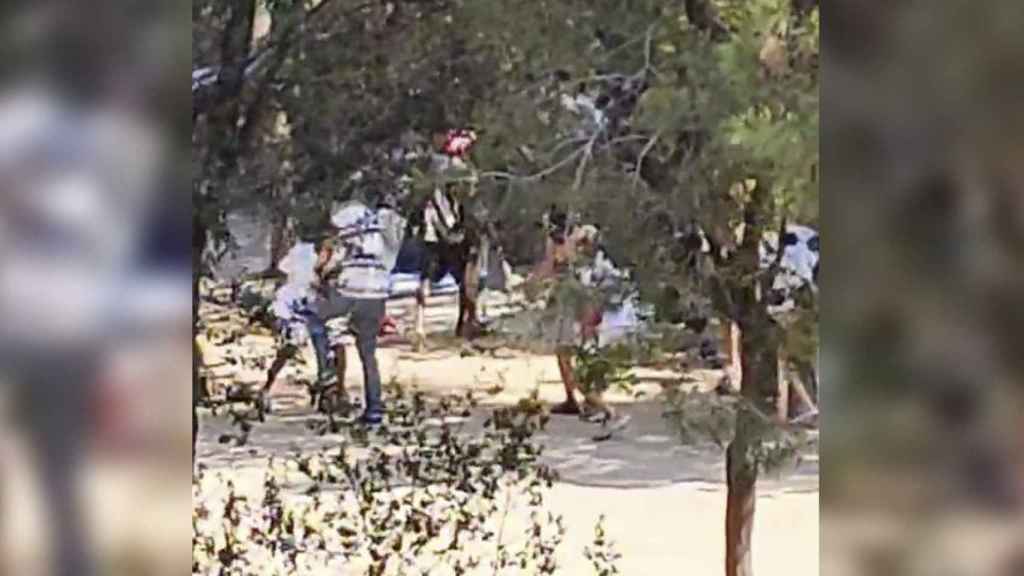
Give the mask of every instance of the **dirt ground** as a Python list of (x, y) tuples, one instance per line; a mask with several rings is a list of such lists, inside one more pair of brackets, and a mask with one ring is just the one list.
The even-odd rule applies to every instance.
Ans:
[[(583, 555), (599, 516), (606, 515), (609, 534), (623, 558), (619, 566), (625, 575), (720, 574), (724, 563), (724, 458), (713, 448), (698, 449), (681, 445), (662, 419), (664, 386), (684, 381), (686, 386), (712, 388), (722, 374), (711, 371), (697, 371), (685, 375), (664, 371), (640, 369), (635, 393), (611, 392), (607, 398), (632, 419), (628, 427), (609, 441), (594, 442), (595, 426), (569, 417), (555, 417), (542, 437), (547, 460), (561, 476), (550, 497), (551, 511), (564, 516), (568, 532), (559, 557), (566, 575), (588, 575), (594, 573)], [(554, 357), (497, 347), (466, 354), (450, 342), (435, 336), (430, 351), (418, 355), (401, 339), (386, 344), (379, 354), (383, 379), (434, 394), (472, 392), (488, 406), (510, 405), (537, 390), (542, 401), (553, 404), (564, 398)], [(816, 455), (809, 455), (799, 468), (761, 482), (754, 542), (755, 565), (760, 574), (818, 575), (818, 475)], [(330, 443), (330, 437), (312, 439), (297, 416), (308, 411), (304, 389), (289, 384), (287, 372), (273, 394), (282, 413), (254, 431), (246, 448), (229, 449), (212, 441), (229, 427), (222, 421), (207, 421), (199, 457), (214, 470), (231, 470), (235, 477), (259, 476), (261, 462), (267, 455), (288, 453), (298, 447)], [(434, 334), (449, 330), (454, 323), (452, 304), (441, 299), (428, 308), (428, 327)], [(209, 347), (207, 363), (213, 366), (224, 360), (217, 356), (271, 347), (269, 336), (246, 336), (232, 353), (223, 347)], [(233, 382), (259, 383), (264, 375), (258, 362), (246, 368), (224, 367)], [(408, 301), (389, 304), (389, 312), (399, 320), (399, 331), (408, 330), (411, 314)], [(350, 351), (350, 368), (346, 383), (351, 395), (359, 398), (361, 382), (358, 362)], [(306, 366), (286, 370), (308, 378), (313, 358), (307, 353)], [(486, 308), (497, 317), (507, 306), (507, 302), (496, 302)], [(514, 319), (500, 322), (503, 330), (524, 330)]]
[[(724, 553), (724, 457), (715, 449), (682, 446), (663, 421), (661, 395), (666, 384), (679, 381), (681, 374), (641, 369), (637, 397), (612, 392), (608, 398), (632, 419), (629, 426), (607, 442), (594, 442), (595, 426), (569, 417), (555, 417), (542, 437), (547, 461), (561, 476), (548, 499), (552, 513), (563, 515), (568, 532), (559, 556), (565, 575), (588, 575), (594, 573), (583, 555), (598, 517), (605, 515), (608, 534), (623, 557), (619, 564), (622, 574), (635, 576), (671, 574), (721, 575)], [(156, 465), (131, 468), (97, 464), (91, 467), (85, 492), (94, 526), (93, 538), (106, 554), (140, 558), (139, 562), (160, 558), (158, 574), (183, 574), (188, 517), (184, 514), (187, 485)], [(487, 405), (511, 405), (536, 390), (545, 402), (558, 402), (562, 394), (554, 357), (503, 350), (467, 356), (448, 346), (417, 355), (407, 345), (392, 342), (379, 352), (383, 377), (435, 394), (471, 391)], [(798, 468), (761, 482), (754, 536), (754, 563), (758, 573), (798, 576), (819, 574), (819, 517), (817, 456), (810, 453)], [(266, 457), (305, 447), (330, 445), (332, 436), (314, 436), (302, 421), (310, 414), (304, 390), (291, 379), (311, 374), (311, 363), (287, 370), (273, 394), (278, 412), (252, 433), (248, 447), (234, 448), (217, 443), (218, 436), (230, 428), (225, 418), (203, 415), (198, 459), (213, 471), (223, 473), (243, 487), (258, 484)], [(44, 524), (39, 521), (30, 470), (16, 443), (3, 442), (6, 483), (0, 483), (2, 501), (14, 504), (15, 513), (2, 516), (19, 520), (0, 522), (0, 541), (15, 561), (9, 573), (39, 573), (33, 559), (43, 558)], [(248, 336), (231, 345), (204, 345), (204, 355), (217, 383), (259, 383), (263, 378), (260, 363), (227, 362), (241, 348), (256, 356), (268, 355), (273, 341), (267, 336)], [(685, 376), (686, 385), (708, 387), (720, 376), (713, 372), (694, 372)], [(356, 398), (360, 393), (361, 375), (353, 353), (347, 387)], [(153, 505), (144, 515), (130, 510), (144, 500)], [(440, 313), (431, 319), (442, 326), (447, 319)]]
[[(593, 536), (593, 528), (599, 517), (605, 514), (609, 533), (623, 557), (619, 567), (626, 575), (695, 574), (720, 575), (724, 560), (724, 461), (719, 451), (681, 446), (662, 420), (661, 386), (679, 375), (644, 369), (638, 389), (646, 395), (639, 400), (619, 392), (608, 396), (632, 422), (609, 442), (594, 442), (595, 426), (570, 417), (555, 417), (541, 439), (546, 448), (546, 460), (558, 471), (561, 479), (550, 496), (551, 512), (563, 515), (569, 531), (560, 556), (567, 575), (593, 574), (582, 552)], [(511, 404), (538, 388), (543, 401), (558, 402), (562, 394), (554, 357), (508, 353), (507, 358), (465, 357), (448, 349), (420, 355), (392, 347), (381, 352), (382, 372), (386, 381), (393, 378), (429, 392), (444, 393), (472, 390), (489, 405)], [(818, 477), (816, 456), (811, 455), (799, 468), (761, 482), (754, 542), (755, 565), (761, 574), (818, 575)], [(258, 462), (267, 455), (284, 454), (301, 445), (329, 444), (330, 437), (315, 439), (292, 416), (306, 409), (286, 403), (305, 404), (304, 390), (282, 384), (275, 393), (282, 407), (282, 414), (255, 431), (248, 447), (231, 450), (211, 441), (229, 428), (224, 421), (207, 423), (199, 456), (215, 470), (232, 470), (235, 475), (259, 474)], [(694, 385), (710, 385), (718, 375), (710, 372), (693, 374)], [(350, 373), (347, 383), (351, 394), (358, 396), (362, 376)]]

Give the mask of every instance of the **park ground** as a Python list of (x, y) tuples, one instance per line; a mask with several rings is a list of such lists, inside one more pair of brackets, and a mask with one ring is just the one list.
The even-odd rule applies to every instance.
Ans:
[[(612, 393), (608, 398), (632, 419), (628, 427), (606, 441), (595, 441), (596, 427), (571, 417), (555, 417), (538, 440), (545, 446), (545, 459), (561, 476), (547, 498), (550, 511), (563, 516), (568, 531), (559, 555), (564, 574), (581, 575), (594, 573), (583, 555), (598, 518), (605, 515), (608, 532), (622, 558), (618, 565), (623, 575), (720, 574), (724, 565), (724, 456), (714, 447), (684, 447), (664, 422), (662, 395), (668, 385), (712, 387), (721, 375), (709, 370), (684, 374), (646, 369), (638, 371), (639, 383), (634, 394)], [(438, 337), (424, 353), (416, 353), (402, 340), (386, 343), (380, 354), (383, 378), (434, 395), (471, 392), (482, 402), (482, 409), (512, 404), (536, 391), (544, 402), (553, 403), (562, 399), (557, 367), (552, 356), (503, 348), (471, 354)], [(181, 550), (171, 551), (189, 525), (182, 511), (187, 493), (166, 488), (179, 475), (150, 464), (141, 471), (96, 464), (85, 491), (98, 529), (92, 533), (100, 548), (119, 558), (132, 549), (123, 562), (166, 555), (167, 574), (182, 574)], [(807, 454), (799, 466), (761, 481), (753, 544), (755, 566), (760, 574), (810, 575), (819, 573), (819, 494), (817, 454)], [(226, 417), (204, 414), (197, 458), (209, 471), (234, 481), (243, 491), (260, 485), (267, 457), (329, 446), (339, 438), (313, 434), (306, 425), (313, 417), (304, 388), (292, 380), (310, 371), (309, 363), (285, 374), (274, 392), (276, 414), (254, 429), (246, 446), (237, 447), (217, 441), (232, 428)], [(265, 335), (248, 335), (230, 344), (207, 344), (203, 352), (213, 381), (257, 384), (263, 375), (258, 363), (228, 362), (234, 356), (264, 357), (272, 352), (272, 338)], [(31, 559), (41, 557), (43, 525), (20, 521), (17, 526), (0, 526), (6, 547), (20, 560), (19, 573), (33, 573)], [(21, 509), (13, 518), (33, 518), (33, 485), (24, 466), (13, 465), (5, 499)], [(362, 379), (354, 357), (346, 386), (357, 398)], [(440, 303), (431, 307), (431, 323), (446, 325), (449, 306)], [(167, 531), (159, 519), (173, 516), (183, 532)], [(11, 463), (26, 456), (15, 448), (4, 460)], [(131, 508), (142, 500), (151, 504), (144, 515)], [(161, 497), (147, 499), (148, 490)]]

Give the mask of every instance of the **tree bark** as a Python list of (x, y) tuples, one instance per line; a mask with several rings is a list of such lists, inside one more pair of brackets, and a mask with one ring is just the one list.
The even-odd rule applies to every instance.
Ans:
[(203, 256), (206, 248), (207, 231), (198, 215), (193, 219), (192, 256), (192, 302), (192, 328), (193, 350), (192, 375), (192, 458), (194, 463), (199, 426), (197, 409), (199, 402), (206, 399), (207, 391), (200, 378), (201, 351), (197, 341), (199, 312), (200, 306), (200, 281), (203, 275)]
[[(726, 576), (752, 576), (752, 540), (758, 472), (757, 449), (762, 441), (761, 432), (766, 424), (765, 419), (775, 413), (779, 389), (779, 361), (780, 337), (779, 328), (768, 313), (767, 306), (758, 296), (767, 286), (757, 286), (757, 282), (748, 281), (730, 287), (737, 305), (734, 310), (739, 330), (739, 352), (741, 363), (741, 409), (737, 412), (735, 436), (727, 450)], [(756, 278), (760, 269), (759, 249), (761, 240), (771, 225), (769, 221), (771, 195), (769, 187), (763, 182), (758, 182), (743, 212), (745, 232), (732, 261), (740, 278)], [(770, 280), (762, 278), (760, 282), (766, 285)]]
[(755, 457), (756, 450), (761, 440), (761, 431), (765, 425), (762, 417), (774, 413), (779, 389), (778, 370), (778, 356), (774, 324), (764, 311), (755, 311), (740, 323), (740, 352), (742, 371), (741, 392), (746, 408), (738, 411), (735, 436), (727, 451), (727, 478), (728, 490), (726, 516), (726, 576), (752, 576), (752, 540), (754, 516), (756, 507), (756, 484), (758, 477), (758, 463)]
[(736, 439), (728, 446), (726, 458), (728, 489), (726, 515), (726, 576), (752, 576), (752, 545), (753, 523), (756, 506), (756, 491), (757, 471), (756, 464), (748, 454), (751, 448), (750, 435), (744, 429), (748, 424), (749, 416), (738, 415)]

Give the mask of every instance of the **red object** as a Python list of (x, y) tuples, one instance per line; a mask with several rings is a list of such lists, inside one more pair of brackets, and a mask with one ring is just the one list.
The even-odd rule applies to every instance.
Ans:
[(477, 141), (477, 137), (476, 133), (470, 130), (453, 130), (448, 132), (446, 139), (442, 148), (442, 150), (446, 155), (454, 157), (460, 157), (465, 156)]
[(389, 316), (385, 316), (381, 321), (380, 330), (380, 335), (385, 336), (395, 334), (397, 331), (397, 323), (393, 318)]
[(590, 308), (582, 314), (581, 323), (585, 326), (591, 328), (597, 328), (603, 321), (603, 311), (596, 307), (594, 308)]
[(121, 389), (112, 381), (108, 379), (103, 379), (91, 385), (90, 402), (92, 421), (93, 447), (105, 454), (117, 453), (126, 447), (132, 435), (131, 425), (125, 416), (128, 405)]

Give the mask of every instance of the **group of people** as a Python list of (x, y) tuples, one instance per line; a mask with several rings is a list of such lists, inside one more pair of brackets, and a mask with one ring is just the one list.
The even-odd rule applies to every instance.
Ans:
[[(272, 310), (278, 322), (278, 351), (259, 399), (262, 412), (271, 412), (270, 390), (284, 365), (310, 341), (316, 353), (319, 397), (334, 400), (320, 405), (328, 410), (351, 405), (344, 390), (346, 361), (343, 333), (332, 320), (347, 319), (347, 331), (353, 333), (364, 374), (364, 409), (360, 420), (367, 425), (382, 421), (381, 379), (376, 354), (378, 335), (391, 324), (384, 306), (389, 295), (390, 278), (408, 228), (406, 220), (398, 214), (391, 198), (383, 193), (372, 208), (360, 202), (350, 202), (336, 209), (328, 222), (303, 222), (296, 225), (297, 242), (278, 266), (287, 279), (277, 292)], [(480, 241), (486, 234), (469, 225), (460, 200), (452, 195), (452, 185), (441, 185), (413, 220), (426, 254), (421, 264), (422, 284), (417, 297), (417, 335), (423, 336), (423, 311), (430, 284), (450, 273), (460, 286), (458, 336), (473, 337), (480, 331), (475, 312), (477, 287), (472, 280), (479, 267)], [(597, 227), (580, 225), (566, 212), (553, 207), (544, 214), (545, 254), (526, 282), (533, 292), (551, 294), (550, 284), (569, 277), (596, 293), (621, 276), (599, 243)], [(572, 365), (579, 345), (597, 345), (604, 304), (601, 297), (588, 297), (582, 306), (550, 303), (551, 321), (545, 324), (547, 339), (555, 345), (559, 371), (565, 388), (566, 400), (553, 408), (552, 414), (575, 415), (606, 423), (615, 421), (615, 413), (595, 390), (583, 393), (582, 403), (576, 399), (581, 390)], [(472, 131), (454, 131), (434, 135), (433, 170), (440, 176), (466, 169), (464, 157), (477, 139)]]
[(278, 321), (278, 353), (271, 367), (260, 399), (263, 412), (271, 412), (269, 392), (278, 374), (309, 338), (316, 355), (318, 388), (338, 401), (346, 400), (344, 384), (347, 363), (342, 332), (329, 323), (337, 318), (347, 320), (347, 331), (353, 333), (364, 376), (364, 410), (359, 420), (368, 425), (380, 424), (384, 415), (380, 373), (376, 355), (379, 335), (386, 318), (386, 302), (389, 292), (390, 276), (404, 237), (405, 221), (385, 199), (372, 208), (358, 201), (348, 202), (333, 213), (329, 223), (302, 223), (297, 228), (298, 241), (278, 266), (288, 279), (277, 291), (273, 311)]
[[(364, 409), (358, 421), (372, 426), (381, 423), (384, 412), (380, 372), (376, 355), (379, 334), (385, 321), (390, 276), (405, 236), (406, 221), (387, 200), (378, 202), (374, 208), (353, 200), (334, 211), (329, 222), (300, 222), (295, 226), (296, 242), (278, 266), (287, 279), (277, 291), (272, 309), (278, 323), (278, 351), (259, 399), (263, 412), (271, 412), (270, 391), (281, 369), (306, 345), (311, 343), (317, 359), (317, 388), (334, 401), (328, 406), (350, 405), (344, 387), (347, 362), (342, 330), (333, 320), (347, 320), (346, 331), (353, 333), (364, 376)], [(586, 286), (598, 288), (616, 279), (619, 273), (600, 246), (598, 228), (573, 224), (566, 213), (553, 210), (545, 214), (545, 255), (529, 276), (527, 286), (538, 289), (549, 282), (572, 276)], [(573, 369), (573, 359), (579, 344), (596, 344), (603, 317), (602, 303), (598, 297), (570, 310), (556, 312), (547, 327), (556, 349), (557, 362), (567, 399), (551, 409), (554, 415), (577, 415), (597, 421), (617, 423), (613, 409), (595, 392), (585, 393), (579, 402), (580, 387)]]

